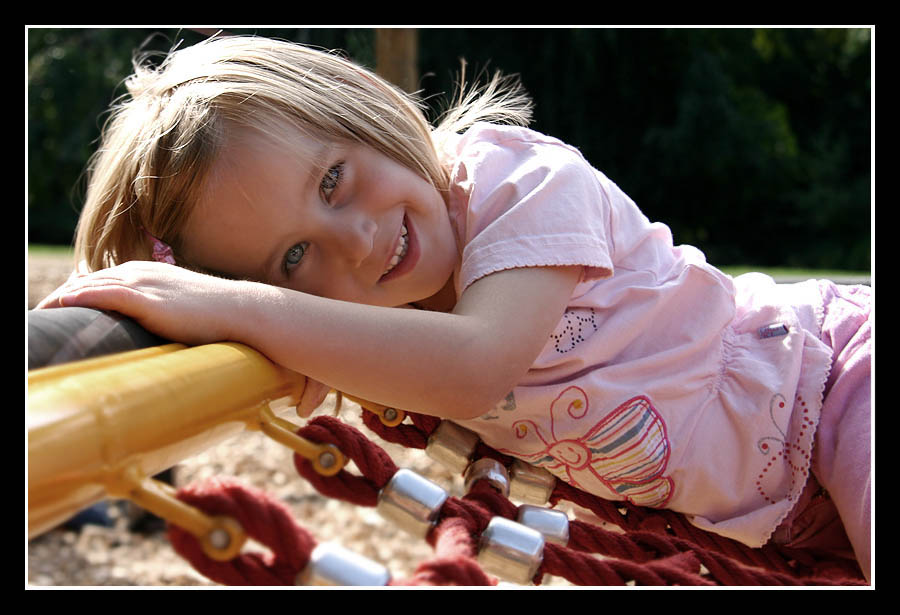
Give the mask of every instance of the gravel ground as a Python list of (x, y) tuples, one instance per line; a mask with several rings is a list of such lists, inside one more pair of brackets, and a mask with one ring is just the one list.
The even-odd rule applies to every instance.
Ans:
[[(412, 538), (382, 519), (373, 509), (361, 508), (321, 496), (294, 470), (291, 452), (259, 432), (246, 432), (177, 466), (174, 471), (174, 485), (179, 486), (213, 476), (232, 476), (275, 495), (289, 506), (300, 524), (311, 532), (319, 542), (333, 542), (386, 565), (396, 579), (409, 578), (418, 563), (434, 555), (431, 548), (422, 540)], [(29, 589), (56, 586), (207, 586), (216, 585), (198, 573), (174, 552), (161, 529), (142, 532), (130, 531), (129, 526), (138, 512), (126, 502), (114, 502), (111, 512), (115, 515), (113, 528), (86, 524), (79, 530), (61, 528), (53, 530), (27, 542), (25, 584)], [(422, 451), (411, 450), (385, 442), (361, 426), (358, 406), (346, 401), (340, 417), (358, 427), (387, 450), (398, 466), (413, 469), (449, 489), (455, 495), (461, 495), (461, 479), (448, 473), (427, 458)], [(67, 278), (70, 264), (56, 256), (30, 257), (28, 265), (28, 304), (30, 308)], [(565, 580), (547, 577), (544, 586), (567, 586)], [(317, 413), (334, 411), (331, 397)], [(260, 551), (265, 548), (251, 542), (246, 548)]]

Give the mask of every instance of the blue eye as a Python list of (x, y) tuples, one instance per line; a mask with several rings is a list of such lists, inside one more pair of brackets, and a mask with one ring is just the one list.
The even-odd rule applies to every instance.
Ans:
[(321, 182), (320, 187), (327, 200), (330, 197), (334, 190), (338, 187), (343, 173), (344, 163), (341, 162), (329, 168), (326, 172)]
[(291, 269), (299, 264), (304, 256), (308, 246), (306, 242), (294, 245), (290, 248), (285, 255), (283, 268), (287, 274)]

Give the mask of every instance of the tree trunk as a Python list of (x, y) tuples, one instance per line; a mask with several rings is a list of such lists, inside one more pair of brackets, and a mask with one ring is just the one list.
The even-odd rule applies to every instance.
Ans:
[(418, 31), (414, 29), (391, 28), (391, 29), (376, 29), (376, 71), (382, 77), (407, 92), (413, 92), (418, 89)]

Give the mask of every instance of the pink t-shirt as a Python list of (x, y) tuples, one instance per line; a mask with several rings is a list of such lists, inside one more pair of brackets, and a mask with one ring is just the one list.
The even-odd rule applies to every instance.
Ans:
[(758, 273), (733, 279), (707, 264), (703, 254), (692, 246), (674, 246), (667, 226), (650, 222), (615, 184), (588, 164), (576, 149), (528, 129), (477, 124), (445, 148), (452, 162), (449, 210), (463, 256), (455, 278), (457, 295), (482, 276), (508, 268), (581, 264), (583, 273), (563, 317), (529, 372), (503, 401), (479, 418), (458, 422), (478, 433), (489, 446), (543, 467), (574, 486), (601, 497), (682, 512), (697, 526), (761, 547), (792, 508), (806, 481), (831, 353), (818, 337), (823, 309), (815, 284), (781, 286)]

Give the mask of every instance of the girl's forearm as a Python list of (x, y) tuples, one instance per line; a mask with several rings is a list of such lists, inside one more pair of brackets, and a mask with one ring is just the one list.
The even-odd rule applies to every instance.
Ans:
[(449, 418), (471, 418), (485, 413), (522, 380), (554, 330), (580, 277), (580, 267), (541, 267), (508, 269), (485, 276), (469, 285), (450, 313), (375, 307), (332, 300), (253, 282), (225, 280), (162, 263), (135, 261), (71, 279), (37, 307), (80, 306), (114, 311), (128, 315), (145, 328), (167, 339), (196, 345), (224, 340), (241, 342), (259, 350), (279, 364), (346, 393), (384, 405)]
[(275, 362), (346, 393), (389, 406), (449, 418), (469, 418), (482, 414), (507, 393), (504, 373), (490, 364), (492, 353), (488, 342), (492, 337), (478, 319), (463, 315), (368, 306), (331, 300), (266, 285), (249, 284), (239, 292), (239, 307), (233, 315), (231, 338), (255, 348)]

